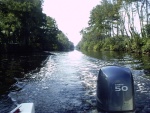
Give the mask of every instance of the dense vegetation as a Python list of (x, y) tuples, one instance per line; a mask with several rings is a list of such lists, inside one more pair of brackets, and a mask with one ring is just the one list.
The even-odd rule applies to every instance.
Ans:
[(9, 52), (32, 52), (36, 51), (55, 50), (72, 50), (74, 47), (73, 43), (69, 41), (67, 37), (65, 36), (63, 32), (58, 29), (56, 22), (54, 19), (48, 16), (42, 12), (42, 6), (43, 0), (0, 0), (0, 53)]
[(78, 49), (88, 50), (101, 51), (99, 50), (120, 51), (128, 51), (142, 53), (150, 53), (150, 22), (149, 18), (150, 10), (150, 0), (102, 0), (101, 4), (94, 7), (92, 11), (90, 13), (89, 27), (86, 28), (81, 30), (82, 38), (82, 39), (77, 46)]

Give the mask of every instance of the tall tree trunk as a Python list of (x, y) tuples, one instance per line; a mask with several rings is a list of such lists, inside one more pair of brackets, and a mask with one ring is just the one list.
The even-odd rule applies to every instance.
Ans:
[(148, 0), (146, 0), (146, 13), (147, 19), (146, 17), (147, 26), (149, 24), (149, 20), (148, 7)]

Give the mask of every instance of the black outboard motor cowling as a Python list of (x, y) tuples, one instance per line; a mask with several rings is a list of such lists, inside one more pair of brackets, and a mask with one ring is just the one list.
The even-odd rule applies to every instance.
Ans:
[(97, 83), (97, 105), (98, 111), (113, 112), (133, 112), (135, 108), (134, 101), (134, 87), (133, 78), (131, 73), (129, 69), (127, 68), (116, 66), (108, 66), (101, 68), (99, 72)]

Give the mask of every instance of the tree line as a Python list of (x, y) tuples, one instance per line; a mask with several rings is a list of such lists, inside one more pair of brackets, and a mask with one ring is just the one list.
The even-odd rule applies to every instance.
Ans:
[(0, 0), (0, 53), (13, 52), (25, 52), (46, 51), (61, 50), (63, 51), (71, 50), (75, 49), (73, 43), (69, 41), (66, 35), (60, 30), (59, 30), (55, 20), (51, 17), (48, 16), (42, 12), (42, 8), (43, 0)]
[(101, 3), (95, 7), (94, 7), (90, 13), (90, 15), (89, 26), (86, 28), (81, 30), (82, 38), (82, 40), (78, 43), (77, 47), (78, 49), (91, 50), (99, 51), (103, 50), (116, 51), (128, 51), (142, 53), (150, 53), (150, 21), (149, 17), (150, 11), (150, 0), (101, 0)]

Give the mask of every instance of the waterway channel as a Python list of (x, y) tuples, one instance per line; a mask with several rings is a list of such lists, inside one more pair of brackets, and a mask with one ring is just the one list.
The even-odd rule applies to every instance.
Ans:
[[(1, 86), (0, 99), (0, 113), (6, 113), (12, 109), (17, 105), (21, 103), (29, 102), (33, 102), (35, 105), (36, 113), (97, 113), (96, 108), (96, 86), (97, 76), (100, 68), (104, 66), (111, 65), (117, 65), (126, 67), (130, 69), (133, 75), (134, 79), (135, 93), (136, 109), (136, 113), (150, 113), (150, 78), (149, 80), (150, 72), (150, 60), (149, 56), (141, 56), (133, 54), (126, 53), (104, 52), (80, 52), (75, 50), (70, 52), (52, 52), (42, 55), (37, 54), (35, 55), (23, 55), (13, 56), (9, 57), (4, 55), (0, 57), (1, 62), (0, 67), (1, 78), (0, 82)], [(6, 76), (4, 78), (2, 74)]]

